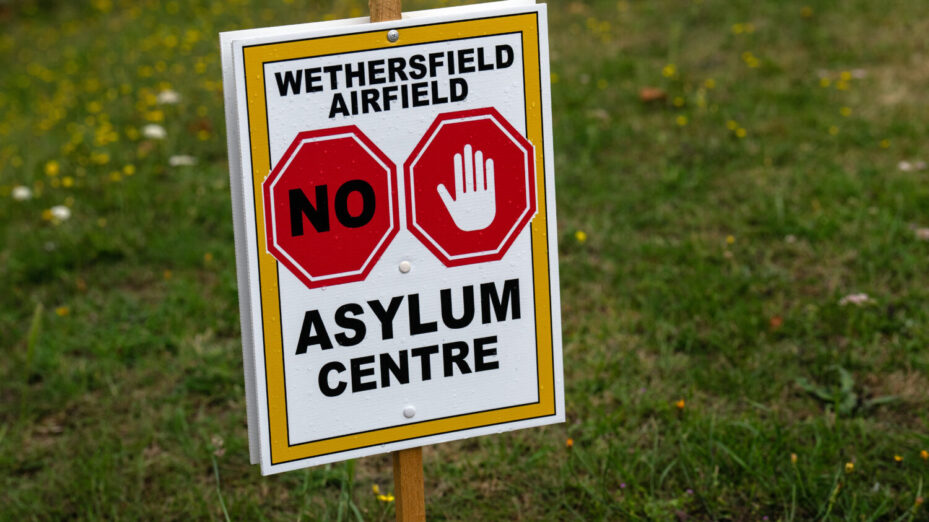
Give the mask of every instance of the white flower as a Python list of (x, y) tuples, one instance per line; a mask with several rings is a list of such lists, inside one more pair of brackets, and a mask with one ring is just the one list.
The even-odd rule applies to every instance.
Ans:
[(169, 158), (169, 165), (176, 167), (179, 166), (191, 166), (196, 164), (197, 160), (195, 157), (188, 155), (174, 155)]
[(167, 134), (165, 129), (161, 126), (156, 124), (148, 124), (143, 127), (142, 133), (146, 138), (160, 140), (165, 138)]
[(869, 303), (874, 301), (865, 293), (857, 293), (855, 294), (850, 294), (842, 298), (839, 302), (839, 306), (845, 306), (849, 304), (853, 304), (859, 306)]
[(32, 191), (28, 187), (19, 185), (13, 188), (11, 195), (15, 201), (24, 201), (30, 199), (32, 196)]
[(71, 210), (66, 206), (62, 205), (58, 205), (51, 208), (50, 211), (53, 218), (58, 221), (65, 221), (71, 217)]
[(898, 170), (906, 172), (924, 170), (927, 165), (925, 161), (917, 160), (913, 162), (907, 161), (900, 161), (898, 164)]
[(180, 100), (180, 95), (175, 90), (167, 89), (160, 92), (157, 96), (157, 104), (177, 104)]

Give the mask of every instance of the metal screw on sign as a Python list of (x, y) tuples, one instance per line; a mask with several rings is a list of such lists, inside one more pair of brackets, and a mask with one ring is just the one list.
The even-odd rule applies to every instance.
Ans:
[(399, 32), (396, 30), (389, 30), (387, 34), (387, 40), (392, 43), (398, 41), (399, 37)]

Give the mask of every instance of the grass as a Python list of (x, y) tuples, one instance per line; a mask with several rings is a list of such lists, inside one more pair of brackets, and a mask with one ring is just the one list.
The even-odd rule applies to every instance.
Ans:
[[(927, 160), (929, 101), (926, 97), (929, 5), (919, 0), (771, 2), (713, 0), (634, 2), (594, 1), (550, 4), (568, 423), (425, 448), (427, 509), (432, 519), (661, 520), (926, 520), (929, 446), (929, 241), (921, 238), (929, 224), (929, 186), (917, 160)], [(388, 455), (263, 478), (249, 466), (217, 37), (220, 30), (362, 15), (362, 2), (148, 1), (95, 0), (87, 3), (31, 0), (0, 7), (0, 145), (0, 519), (391, 520), (394, 508), (371, 491), (392, 491)], [(182, 95), (179, 105), (158, 105), (157, 95), (169, 87)], [(144, 125), (155, 123), (168, 130), (164, 141), (144, 138)], [(171, 167), (169, 158), (182, 153), (198, 158), (196, 167)], [(863, 305), (839, 303), (855, 292), (868, 294)], [(659, 90), (654, 102), (639, 98), (646, 86)], [(20, 185), (31, 189), (31, 200), (12, 198)], [(63, 220), (50, 211), (57, 204), (71, 209)], [(439, 6), (416, 0), (407, 9)]]

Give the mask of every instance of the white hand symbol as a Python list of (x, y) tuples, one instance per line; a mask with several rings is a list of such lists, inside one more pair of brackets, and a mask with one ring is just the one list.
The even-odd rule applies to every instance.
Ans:
[(468, 143), (464, 148), (464, 155), (456, 153), (454, 157), (455, 198), (451, 196), (445, 186), (441, 184), (436, 188), (456, 226), (463, 231), (483, 230), (493, 222), (496, 211), (494, 172), (494, 163), (492, 159), (487, 159), (485, 164), (482, 151), (475, 152), (472, 158), (472, 146)]

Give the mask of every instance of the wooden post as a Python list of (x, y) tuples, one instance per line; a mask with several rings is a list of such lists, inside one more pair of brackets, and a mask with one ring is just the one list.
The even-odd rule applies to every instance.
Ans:
[(369, 0), (370, 22), (376, 22), (394, 20), (399, 20), (401, 17), (401, 0)]
[(421, 522), (425, 521), (424, 485), (422, 459), (422, 447), (393, 452), (393, 465), (396, 519), (399, 522)]
[[(393, 463), (396, 521), (401, 522), (425, 522), (424, 482), (422, 460), (422, 448), (416, 448), (392, 452)], [(401, 0), (369, 0), (370, 22), (397, 20), (401, 19)]]

